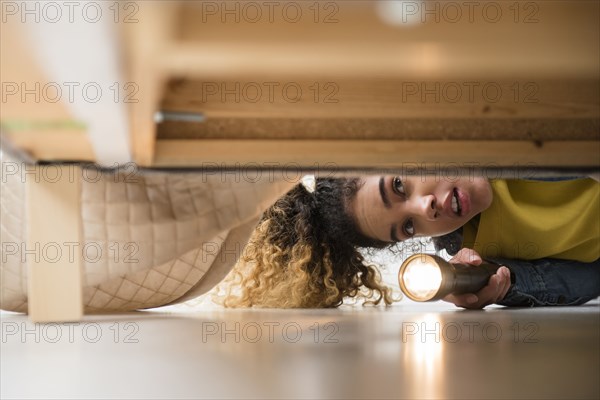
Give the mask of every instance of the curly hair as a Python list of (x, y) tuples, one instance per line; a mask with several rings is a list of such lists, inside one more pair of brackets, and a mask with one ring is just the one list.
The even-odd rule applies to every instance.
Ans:
[[(229, 287), (221, 303), (227, 307), (310, 308), (336, 307), (342, 304), (345, 298), (363, 297), (366, 304), (379, 304), (382, 300), (388, 305), (392, 303), (391, 289), (382, 284), (379, 272), (374, 266), (367, 263), (359, 249), (379, 249), (389, 247), (391, 243), (375, 240), (361, 234), (351, 213), (349, 205), (362, 185), (360, 178), (318, 178), (316, 182), (315, 192), (310, 193), (299, 183), (265, 212), (228, 279)], [(238, 293), (232, 292), (237, 287)]]

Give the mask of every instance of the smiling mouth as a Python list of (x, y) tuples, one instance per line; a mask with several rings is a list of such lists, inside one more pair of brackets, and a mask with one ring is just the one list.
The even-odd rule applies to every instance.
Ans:
[(455, 188), (453, 191), (451, 207), (453, 212), (458, 216), (461, 216), (462, 212), (462, 208), (460, 202), (457, 189)]

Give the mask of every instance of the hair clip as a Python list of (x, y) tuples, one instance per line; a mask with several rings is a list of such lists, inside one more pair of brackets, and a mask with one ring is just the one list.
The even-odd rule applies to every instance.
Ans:
[(314, 175), (307, 175), (302, 177), (301, 182), (304, 187), (309, 193), (313, 193), (316, 189), (316, 179)]

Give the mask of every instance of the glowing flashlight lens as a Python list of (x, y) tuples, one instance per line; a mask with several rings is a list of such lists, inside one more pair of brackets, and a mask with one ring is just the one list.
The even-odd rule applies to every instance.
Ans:
[(407, 265), (403, 275), (404, 286), (409, 293), (417, 299), (427, 300), (433, 297), (438, 291), (442, 282), (442, 274), (440, 269), (434, 260), (429, 259), (428, 257), (418, 257), (414, 259)]

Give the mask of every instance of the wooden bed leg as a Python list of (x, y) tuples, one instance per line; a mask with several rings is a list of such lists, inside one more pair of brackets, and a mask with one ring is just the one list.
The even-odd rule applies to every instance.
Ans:
[(81, 168), (73, 165), (55, 165), (46, 166), (35, 166), (35, 172), (27, 174), (26, 186), (27, 234), (27, 252), (26, 256), (28, 272), (28, 308), (29, 318), (34, 322), (63, 322), (80, 320), (83, 314), (82, 295), (82, 235), (80, 223), (80, 204)]

